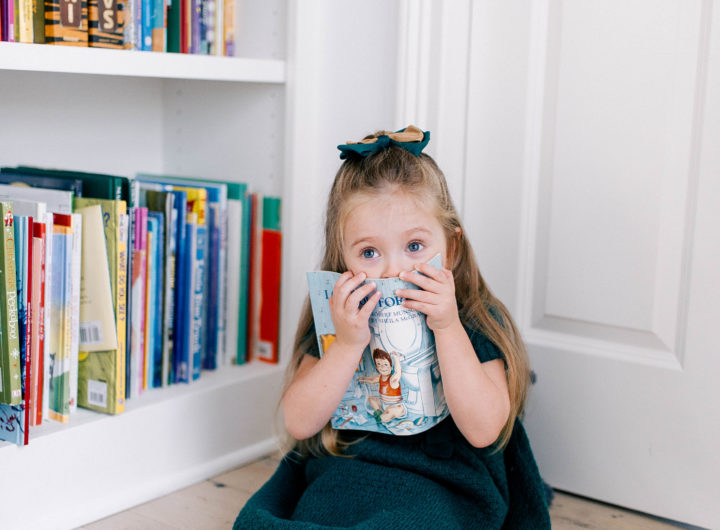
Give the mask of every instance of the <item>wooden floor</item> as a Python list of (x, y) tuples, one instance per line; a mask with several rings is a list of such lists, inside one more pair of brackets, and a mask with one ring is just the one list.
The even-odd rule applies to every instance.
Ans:
[[(249, 497), (270, 477), (279, 462), (276, 458), (268, 457), (126, 511), (82, 527), (89, 530), (105, 530), (130, 529), (134, 530), (193, 529), (230, 529), (237, 514)], [(646, 529), (650, 530), (676, 528), (673, 524), (637, 513), (556, 491), (550, 511), (553, 529)]]

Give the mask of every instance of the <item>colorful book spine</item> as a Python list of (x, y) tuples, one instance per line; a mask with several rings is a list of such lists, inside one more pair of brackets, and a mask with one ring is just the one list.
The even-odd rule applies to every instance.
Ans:
[(76, 412), (78, 400), (78, 375), (79, 353), (79, 327), (81, 269), (82, 259), (82, 216), (75, 212), (71, 217), (72, 224), (71, 271), (70, 298), (71, 303), (70, 326), (70, 352), (71, 356), (70, 383), (70, 413)]
[(52, 284), (53, 291), (51, 313), (51, 321), (53, 325), (50, 359), (50, 392), (49, 419), (65, 423), (69, 421), (70, 406), (71, 332), (71, 296), (70, 289), (72, 273), (72, 215), (54, 214), (53, 238), (53, 258), (54, 264)]
[(126, 0), (88, 0), (89, 19), (88, 28), (88, 43), (90, 47), (121, 49), (125, 47), (124, 38), (125, 30)]
[(148, 212), (148, 269), (146, 289), (146, 387), (152, 388), (161, 386), (162, 368), (162, 331), (161, 326), (163, 314), (161, 301), (162, 297), (162, 254), (161, 250), (162, 244), (162, 214), (155, 212)]
[(42, 410), (44, 375), (44, 339), (45, 317), (45, 277), (46, 271), (45, 267), (46, 225), (42, 217), (37, 220), (33, 222), (33, 256), (32, 261), (33, 277), (31, 309), (32, 315), (32, 332), (31, 348), (34, 365), (32, 376), (32, 390), (34, 397), (30, 425), (42, 425)]
[(16, 11), (17, 28), (16, 41), (24, 43), (33, 43), (34, 40), (33, 33), (34, 28), (33, 23), (32, 0), (16, 0)]
[(21, 380), (20, 347), (20, 336), (18, 318), (17, 285), (15, 249), (14, 220), (11, 203), (0, 202), (0, 214), (3, 220), (3, 244), (0, 250), (0, 292), (0, 306), (2, 319), (0, 325), (0, 402), (11, 405), (19, 405), (22, 399)]
[[(15, 246), (16, 297), (17, 303), (18, 324), (20, 355), (20, 373), (24, 375), (26, 367), (29, 347), (28, 320), (29, 301), (28, 296), (28, 225), (30, 217), (13, 213), (13, 226)], [(24, 379), (21, 375), (21, 392), (24, 397), (27, 392)]]
[(146, 263), (147, 241), (147, 207), (135, 207), (134, 212), (134, 231), (132, 281), (132, 293), (131, 324), (132, 328), (131, 341), (131, 398), (139, 395), (143, 389), (145, 358), (144, 360), (145, 346), (145, 294), (147, 267)]
[(250, 227), (249, 248), (250, 252), (248, 266), (248, 319), (246, 357), (245, 362), (250, 361), (255, 354), (254, 350), (257, 344), (259, 324), (259, 302), (258, 298), (259, 292), (260, 244), (261, 240), (260, 233), (262, 224), (257, 220), (261, 213), (261, 209), (262, 201), (256, 192), (250, 195)]
[(164, 0), (152, 0), (151, 27), (151, 39), (152, 43), (151, 50), (157, 52), (162, 52), (166, 51), (166, 35), (167, 13), (167, 6)]
[(224, 47), (224, 56), (235, 56), (235, 0), (225, 0), (224, 5), (224, 22), (223, 27)]
[(88, 43), (88, 11), (87, 0), (45, 0), (45, 40), (47, 44), (87, 47)]
[[(233, 359), (238, 365), (240, 328), (246, 326), (246, 321), (240, 318), (240, 299), (242, 286), (241, 281), (242, 248), (246, 242), (242, 236), (242, 211), (243, 205), (242, 201), (234, 197), (232, 188), (228, 185), (227, 228), (227, 248), (226, 261), (227, 265), (226, 298), (225, 350), (227, 356), (234, 355)], [(244, 361), (244, 339), (242, 345), (242, 358)]]
[(112, 414), (122, 413), (125, 409), (125, 390), (126, 386), (125, 365), (127, 314), (127, 257), (128, 219), (126, 203), (120, 200), (85, 198), (75, 198), (75, 207), (81, 209), (98, 205), (102, 208), (104, 238), (106, 249), (115, 328), (117, 349), (83, 352), (79, 364), (78, 402), (80, 406), (102, 412)]
[(33, 26), (33, 42), (39, 44), (45, 44), (45, 13), (44, 0), (32, 0)]
[(260, 360), (273, 363), (278, 363), (278, 352), (280, 301), (281, 255), (282, 240), (281, 233), (281, 218), (280, 213), (281, 199), (273, 197), (263, 197), (262, 217), (260, 281), (260, 306), (257, 354)]
[(181, 53), (181, 40), (182, 36), (181, 31), (181, 4), (180, 0), (168, 0), (167, 11), (167, 30), (166, 35), (167, 41), (166, 51), (173, 53)]

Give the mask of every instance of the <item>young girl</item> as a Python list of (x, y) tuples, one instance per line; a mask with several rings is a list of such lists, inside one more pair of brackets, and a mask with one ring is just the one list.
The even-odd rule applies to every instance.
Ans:
[[(302, 312), (281, 404), (287, 430), (296, 441), (294, 450), (285, 457), (274, 476), (250, 499), (236, 520), (235, 528), (342, 527), (380, 528), (389, 525), (405, 528), (546, 528), (550, 526), (544, 487), (519, 418), (529, 383), (528, 359), (516, 326), (504, 305), (491, 293), (480, 274), (470, 245), (449, 194), (445, 178), (431, 157), (422, 153), (430, 134), (411, 126), (397, 133), (379, 132), (361, 141), (339, 146), (344, 162), (337, 173), (329, 196), (325, 230), (325, 254), (320, 268), (342, 273), (330, 298), (330, 310), (337, 337), (320, 358), (309, 301)], [(328, 423), (347, 388), (370, 338), (368, 319), (380, 296), (369, 279), (399, 277), (418, 286), (421, 290), (398, 290), (404, 306), (424, 313), (435, 336), (439, 366), (450, 416), (430, 430), (411, 436), (333, 430)], [(425, 263), (439, 252), (444, 269), (435, 269)]]

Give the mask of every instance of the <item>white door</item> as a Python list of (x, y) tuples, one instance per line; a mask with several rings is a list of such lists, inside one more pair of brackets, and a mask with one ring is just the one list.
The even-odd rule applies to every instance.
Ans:
[[(424, 106), (430, 129), (447, 143), (434, 147), (440, 166), (454, 170), (448, 175), (486, 279), (519, 321), (537, 377), (526, 411), (526, 426), (544, 479), (555, 488), (696, 525), (720, 529), (720, 285), (720, 5), (709, 0), (623, 0), (600, 2), (593, 0), (519, 2), (464, 2), (466, 24), (449, 4), (436, 8), (430, 61), (442, 75), (430, 91), (444, 110), (434, 113), (431, 97)], [(466, 164), (456, 164), (457, 144), (462, 145)], [(442, 73), (460, 70), (468, 65), (464, 76), (443, 77)], [(467, 86), (465, 97), (448, 98), (460, 87)]]

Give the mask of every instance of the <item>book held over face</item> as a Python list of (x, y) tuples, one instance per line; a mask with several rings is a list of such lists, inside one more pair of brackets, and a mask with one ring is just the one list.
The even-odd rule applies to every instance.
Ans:
[[(398, 435), (413, 435), (427, 430), (441, 421), (449, 414), (443, 390), (433, 331), (427, 326), (425, 314), (402, 306), (403, 299), (394, 294), (397, 289), (419, 289), (415, 285), (396, 278), (365, 280), (374, 282), (381, 296), (369, 319), (371, 338), (363, 353), (356, 372), (331, 420), (332, 428), (362, 430)], [(328, 301), (340, 273), (320, 271), (307, 273), (311, 303), (320, 355), (326, 352), (336, 337)], [(441, 266), (439, 254), (428, 263), (438, 268)]]

